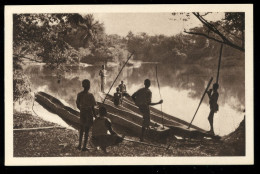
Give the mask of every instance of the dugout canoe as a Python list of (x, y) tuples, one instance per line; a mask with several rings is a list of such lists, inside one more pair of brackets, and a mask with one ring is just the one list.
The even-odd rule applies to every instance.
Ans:
[[(61, 101), (54, 97), (46, 93), (42, 92), (39, 92), (35, 94), (35, 101), (36, 101), (45, 108), (61, 117), (66, 123), (77, 129), (80, 127), (79, 121), (80, 115), (79, 117), (79, 112), (63, 104)], [(141, 125), (142, 118), (139, 114), (134, 114), (132, 111), (114, 108), (112, 105), (108, 104), (103, 104), (99, 102), (98, 103), (98, 107), (103, 106), (107, 108), (108, 113), (107, 117), (112, 121), (112, 124), (116, 124), (132, 132), (131, 133), (131, 134), (140, 135), (142, 127)], [(160, 139), (164, 139), (169, 135), (170, 129), (166, 127), (163, 128), (162, 125), (154, 123), (153, 121), (152, 125), (147, 133), (147, 137), (151, 137), (150, 138), (159, 140)], [(97, 110), (98, 112), (98, 108), (94, 108)]]
[[(164, 124), (166, 127), (171, 129), (171, 133), (175, 135), (180, 136), (186, 138), (190, 138), (199, 139), (205, 137), (209, 137), (213, 139), (218, 139), (221, 137), (210, 134), (206, 131), (196, 126), (192, 125), (191, 126), (189, 130), (188, 127), (189, 123), (185, 121), (175, 117), (163, 112), (163, 116), (164, 118), (162, 120), (162, 112), (156, 108), (150, 107), (150, 109), (151, 123), (156, 122), (160, 124)], [(131, 98), (127, 97), (123, 97), (123, 104), (118, 106), (113, 106), (118, 108), (118, 109), (122, 108), (126, 108), (132, 111), (141, 115), (141, 113), (139, 109), (134, 103)], [(108, 94), (106, 99), (110, 102), (113, 102), (113, 98), (114, 99), (112, 95)], [(101, 98), (105, 99), (104, 98), (105, 94), (100, 94)]]

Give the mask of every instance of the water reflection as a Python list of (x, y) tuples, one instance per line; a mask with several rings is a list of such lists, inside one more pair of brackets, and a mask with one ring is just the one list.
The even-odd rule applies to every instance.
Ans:
[[(187, 121), (190, 121), (195, 111), (200, 99), (211, 76), (216, 77), (216, 70), (211, 68), (201, 68), (200, 65), (168, 65), (158, 64), (158, 77), (160, 82), (161, 92), (164, 100), (163, 111)], [(98, 66), (79, 67), (79, 66), (70, 67), (71, 70), (63, 73), (60, 77), (60, 81), (58, 83), (58, 75), (56, 71), (51, 71), (42, 65), (29, 65), (24, 67), (25, 73), (29, 76), (32, 83), (32, 87), (34, 91), (43, 90), (61, 99), (67, 103), (76, 110), (75, 100), (77, 93), (82, 90), (81, 81), (86, 78), (91, 81), (91, 87), (90, 91), (94, 94), (97, 100), (100, 100), (99, 96), (100, 88), (100, 79), (98, 74), (100, 67)], [(235, 129), (243, 118), (243, 112), (245, 100), (244, 67), (229, 68), (221, 68), (219, 82), (220, 86), (219, 91), (219, 105), (220, 109), (215, 118), (215, 132), (220, 135), (224, 135), (229, 133)], [(153, 101), (159, 100), (159, 92), (157, 86), (155, 74), (155, 64), (151, 63), (145, 63), (147, 64), (142, 64), (140, 68), (126, 67), (122, 72), (110, 93), (112, 94), (115, 90), (115, 88), (123, 79), (127, 86), (127, 90), (131, 94), (141, 87), (143, 87), (143, 83), (144, 79), (149, 78), (152, 83), (151, 89), (153, 93)], [(194, 121), (194, 124), (205, 129), (209, 129), (209, 124), (207, 118), (209, 112), (208, 99), (206, 96), (202, 105)], [(107, 67), (107, 85), (106, 92), (116, 77), (121, 68), (120, 66)], [(160, 105), (156, 107), (160, 109)]]

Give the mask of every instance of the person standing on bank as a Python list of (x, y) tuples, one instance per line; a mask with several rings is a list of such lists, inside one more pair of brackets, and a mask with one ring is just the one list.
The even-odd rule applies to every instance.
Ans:
[(105, 93), (104, 92), (106, 81), (106, 74), (105, 65), (102, 65), (102, 69), (100, 70), (99, 75), (101, 78), (101, 92)]
[(214, 117), (214, 113), (216, 113), (217, 112), (219, 108), (218, 109), (218, 105), (217, 103), (219, 95), (217, 91), (219, 87), (220, 86), (216, 83), (214, 83), (213, 86), (213, 92), (212, 94), (212, 89), (209, 89), (207, 92), (209, 99), (210, 108), (210, 112), (208, 118), (210, 125), (210, 129), (209, 133), (210, 133), (214, 134), (213, 123)]
[(151, 84), (150, 80), (148, 79), (147, 78), (144, 82), (145, 87), (140, 89), (137, 91), (132, 95), (132, 98), (137, 106), (139, 107), (139, 109), (143, 116), (142, 132), (141, 133), (140, 141), (143, 141), (144, 137), (145, 130), (149, 128), (150, 120), (150, 106), (151, 106), (163, 103), (163, 100), (158, 101), (160, 102), (154, 103), (151, 102), (152, 98), (152, 93), (149, 88)]
[(89, 131), (93, 123), (93, 117), (97, 118), (96, 117), (96, 114), (94, 108), (95, 104), (96, 106), (96, 101), (92, 93), (89, 92), (90, 86), (90, 81), (87, 79), (86, 79), (82, 81), (82, 86), (84, 89), (82, 92), (78, 93), (76, 101), (77, 108), (80, 110), (80, 123), (79, 140), (79, 144), (77, 148), (80, 150), (81, 148), (83, 133), (85, 133), (83, 146), (82, 151), (84, 151), (88, 150), (86, 147), (88, 139)]

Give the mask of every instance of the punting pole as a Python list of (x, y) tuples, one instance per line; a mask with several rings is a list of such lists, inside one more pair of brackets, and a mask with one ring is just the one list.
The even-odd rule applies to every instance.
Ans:
[(134, 52), (132, 53), (131, 54), (128, 58), (124, 65), (122, 67), (120, 71), (112, 84), (109, 90), (104, 99), (102, 103), (104, 104), (107, 97), (107, 96), (112, 88), (113, 86), (120, 74), (123, 69), (132, 56), (133, 56)]
[[(157, 69), (157, 64), (156, 66), (156, 77), (159, 91), (160, 97), (161, 100), (162, 98), (160, 90), (160, 87), (158, 78)], [(164, 128), (164, 122), (162, 109), (162, 105), (161, 103), (161, 108), (162, 120), (163, 130)]]
[(170, 146), (170, 143), (167, 147), (158, 145), (152, 144), (147, 143), (133, 140), (125, 138), (123, 139), (130, 142), (133, 142), (145, 145), (155, 147), (162, 148), (168, 150)]
[(207, 92), (210, 85), (213, 79), (213, 77), (211, 77), (210, 81), (209, 81), (207, 86), (203, 94), (199, 104), (195, 113), (188, 127), (188, 129), (189, 129), (194, 119), (201, 104), (206, 93)]
[(216, 82), (218, 85), (219, 74), (221, 61), (222, 53), (223, 44), (221, 44), (219, 57), (218, 68), (217, 75)]

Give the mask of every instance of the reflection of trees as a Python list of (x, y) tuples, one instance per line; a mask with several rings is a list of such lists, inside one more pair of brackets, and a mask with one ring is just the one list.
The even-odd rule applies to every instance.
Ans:
[[(99, 66), (81, 67), (77, 67), (71, 68), (71, 71), (65, 73), (61, 78), (59, 83), (56, 81), (58, 80), (54, 73), (47, 68), (39, 68), (39, 66), (30, 66), (25, 69), (26, 74), (30, 75), (30, 80), (34, 89), (38, 87), (46, 85), (48, 87), (47, 92), (64, 100), (74, 107), (75, 107), (75, 101), (77, 93), (82, 90), (81, 83), (82, 79), (88, 78), (91, 82), (91, 91), (95, 96), (97, 100), (99, 100), (100, 84), (100, 76), (98, 75), (100, 68)], [(189, 90), (189, 97), (199, 99), (204, 91), (207, 83), (211, 76), (215, 77), (216, 71), (210, 68), (203, 67), (200, 65), (194, 65), (180, 64), (176, 65), (158, 64), (158, 76), (161, 87), (170, 87), (180, 91), (183, 90)], [(243, 107), (245, 100), (245, 85), (244, 68), (238, 67), (234, 68), (222, 68), (220, 75), (220, 85), (219, 94), (220, 92), (219, 104), (229, 103), (231, 97), (235, 98)], [(143, 84), (144, 79), (149, 78), (155, 87), (157, 84), (155, 74), (155, 64), (144, 64), (139, 68), (127, 67), (123, 70), (114, 86), (115, 87), (123, 80), (127, 85), (127, 89), (132, 88), (133, 85), (138, 85)], [(115, 67), (107, 67), (107, 78), (106, 91), (108, 90), (121, 68), (121, 66)], [(208, 99), (206, 96), (203, 102), (208, 103)], [(115, 91), (111, 91), (112, 94)]]

